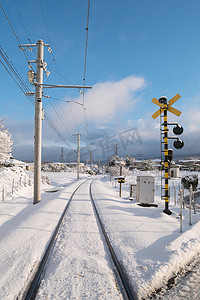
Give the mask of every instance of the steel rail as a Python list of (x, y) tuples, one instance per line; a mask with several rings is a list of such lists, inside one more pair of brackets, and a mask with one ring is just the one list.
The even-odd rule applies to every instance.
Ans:
[[(31, 300), (35, 299), (40, 284), (40, 280), (45, 267), (52, 250), (55, 243), (55, 240), (57, 236), (65, 215), (72, 200), (74, 196), (77, 191), (88, 179), (79, 184), (78, 186), (74, 191), (71, 196), (60, 218), (52, 236), (37, 269), (33, 278), (33, 279), (29, 285), (22, 298), (24, 300)], [(130, 285), (128, 278), (125, 272), (123, 267), (119, 261), (114, 251), (103, 224), (102, 222), (96, 206), (94, 200), (92, 193), (92, 184), (94, 180), (92, 180), (89, 187), (89, 193), (92, 204), (98, 221), (104, 237), (107, 245), (114, 265), (116, 269), (121, 282), (121, 287), (124, 291), (123, 292), (129, 300), (137, 300), (137, 296)]]
[(88, 179), (84, 181), (74, 190), (62, 214), (56, 227), (49, 243), (46, 250), (45, 251), (42, 259), (37, 270), (33, 279), (28, 288), (28, 291), (24, 293), (26, 295), (22, 298), (25, 300), (31, 300), (35, 299), (36, 294), (39, 286), (40, 279), (52, 249), (59, 230), (62, 223), (67, 210), (72, 199), (77, 190), (85, 183)]
[(101, 219), (94, 200), (92, 193), (92, 184), (94, 181), (93, 179), (92, 182), (90, 184), (90, 198), (91, 198), (94, 209), (99, 223), (104, 237), (106, 241), (109, 251), (110, 251), (111, 257), (115, 266), (117, 270), (122, 283), (125, 290), (127, 296), (129, 300), (136, 300), (138, 299), (136, 293), (135, 293), (130, 285), (128, 278), (125, 272), (123, 267), (119, 261), (112, 246)]

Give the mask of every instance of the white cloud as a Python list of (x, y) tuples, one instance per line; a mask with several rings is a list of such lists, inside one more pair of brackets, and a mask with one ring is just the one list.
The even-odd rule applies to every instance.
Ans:
[[(116, 117), (117, 113), (122, 112), (127, 112), (128, 109), (134, 110), (135, 103), (138, 101), (136, 94), (138, 91), (144, 88), (146, 84), (144, 78), (140, 77), (133, 76), (129, 76), (119, 81), (108, 81), (100, 83), (95, 84), (92, 89), (85, 92), (85, 113), (88, 122), (92, 122), (99, 127), (101, 127)], [(62, 104), (62, 115), (65, 115), (67, 119), (71, 129), (78, 125), (83, 124), (84, 120), (82, 107), (75, 103), (66, 104)], [(73, 100), (77, 102), (82, 103), (82, 96), (80, 96), (76, 99)]]
[(185, 112), (184, 111), (184, 116), (183, 123), (186, 128), (187, 132), (189, 133), (193, 133), (198, 132), (199, 134), (200, 126), (200, 108), (198, 107), (193, 107), (193, 108)]
[(113, 117), (117, 112), (122, 111), (126, 111), (130, 106), (136, 103), (137, 99), (134, 93), (145, 86), (145, 82), (143, 78), (133, 76), (129, 76), (120, 81), (112, 82), (108, 81), (104, 83), (99, 83), (95, 85), (91, 91), (87, 94), (86, 98), (87, 116), (90, 120), (97, 121), (106, 121)]

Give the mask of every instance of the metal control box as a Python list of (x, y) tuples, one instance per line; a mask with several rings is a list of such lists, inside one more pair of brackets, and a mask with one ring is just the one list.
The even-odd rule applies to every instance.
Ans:
[(141, 203), (154, 203), (155, 185), (155, 180), (154, 176), (150, 176), (140, 175), (141, 176), (137, 176), (137, 185), (136, 200)]

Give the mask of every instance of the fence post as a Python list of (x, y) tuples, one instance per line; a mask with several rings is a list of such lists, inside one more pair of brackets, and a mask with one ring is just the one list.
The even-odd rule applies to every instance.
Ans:
[(182, 233), (182, 222), (183, 224), (182, 218), (183, 220), (182, 216), (183, 218), (183, 201), (182, 194), (182, 190), (180, 190), (180, 233)]
[(174, 192), (174, 203), (176, 206), (176, 187), (173, 182)]
[(182, 190), (183, 204), (183, 209), (185, 209), (185, 205), (184, 194), (184, 186), (182, 184)]
[(50, 183), (50, 181), (47, 175), (46, 178), (46, 182), (49, 186)]
[(5, 199), (5, 187), (3, 185), (2, 190), (2, 201), (6, 200)]
[(192, 191), (192, 202), (193, 206), (194, 214), (196, 214), (195, 202), (194, 195), (194, 191)]
[(191, 212), (192, 198), (192, 185), (190, 185), (190, 189), (189, 190), (190, 194), (189, 201), (189, 225), (192, 225), (191, 216)]
[(20, 187), (22, 184), (22, 175), (20, 175), (19, 184)]

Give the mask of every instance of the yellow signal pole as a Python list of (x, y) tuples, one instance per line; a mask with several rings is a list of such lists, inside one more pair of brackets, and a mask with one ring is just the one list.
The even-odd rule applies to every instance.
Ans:
[(152, 116), (155, 120), (163, 111), (164, 115), (164, 123), (162, 124), (164, 127), (164, 160), (165, 180), (165, 196), (164, 194), (165, 202), (165, 208), (163, 212), (169, 215), (172, 213), (169, 209), (169, 181), (168, 183), (169, 177), (169, 170), (168, 151), (168, 131), (167, 112), (169, 111), (174, 114), (178, 116), (180, 116), (181, 112), (173, 107), (172, 106), (177, 100), (181, 98), (182, 97), (178, 94), (177, 93), (174, 97), (167, 102), (167, 97), (164, 96), (159, 98), (159, 100), (155, 98), (152, 99), (152, 102), (160, 107)]
[(164, 128), (164, 157), (165, 157), (164, 161), (165, 179), (165, 206), (164, 213), (168, 214), (169, 216), (171, 213), (171, 211), (169, 209), (169, 185), (168, 181), (169, 177), (169, 170), (168, 153), (168, 134), (167, 113), (168, 107), (167, 103), (164, 103), (163, 112), (164, 110), (164, 124), (163, 122)]

